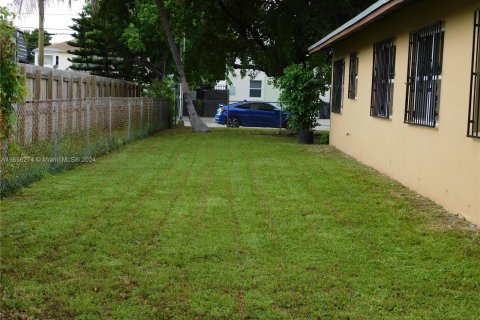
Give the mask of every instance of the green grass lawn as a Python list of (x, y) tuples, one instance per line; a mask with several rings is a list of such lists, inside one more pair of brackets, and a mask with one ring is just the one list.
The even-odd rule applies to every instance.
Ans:
[(55, 176), (49, 176), (1, 202), (0, 319), (348, 319), (422, 318), (435, 319), (480, 319), (480, 235), (469, 224), (449, 215), (432, 203), (328, 146), (301, 146), (291, 137), (246, 133), (256, 131), (216, 130), (208, 134), (193, 134), (186, 130), (170, 130), (124, 147), (118, 151), (97, 159), (97, 163), (80, 166)]

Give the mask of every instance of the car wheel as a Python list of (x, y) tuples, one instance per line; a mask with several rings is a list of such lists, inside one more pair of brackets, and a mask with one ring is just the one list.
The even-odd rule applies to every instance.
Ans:
[(240, 120), (238, 118), (234, 117), (230, 117), (229, 119), (228, 117), (227, 123), (227, 127), (236, 128), (238, 128), (240, 125)]
[(288, 129), (288, 121), (285, 121), (283, 125), (283, 128)]

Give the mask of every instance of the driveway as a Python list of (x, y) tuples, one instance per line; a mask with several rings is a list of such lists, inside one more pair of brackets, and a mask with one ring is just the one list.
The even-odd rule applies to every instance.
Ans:
[[(330, 119), (319, 119), (316, 121), (320, 124), (315, 127), (315, 130), (319, 131), (320, 130), (325, 131), (329, 131), (330, 129)], [(201, 117), (201, 118), (208, 126), (212, 128), (221, 127), (225, 127), (225, 125), (220, 125), (216, 123), (213, 117)], [(190, 122), (188, 117), (183, 117), (184, 123), (185, 126), (190, 127)], [(265, 128), (268, 129), (278, 129), (276, 128)]]

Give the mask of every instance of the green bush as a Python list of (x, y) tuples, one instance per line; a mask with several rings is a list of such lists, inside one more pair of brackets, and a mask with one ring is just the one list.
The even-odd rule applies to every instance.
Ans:
[(316, 116), (321, 104), (320, 95), (324, 93), (327, 87), (327, 73), (325, 69), (319, 68), (310, 68), (306, 65), (300, 64), (294, 64), (285, 68), (283, 75), (277, 78), (273, 82), (275, 87), (282, 90), (279, 100), (280, 104), (285, 107), (285, 111), (290, 112), (288, 123), (289, 128), (295, 131), (310, 130), (316, 126)]
[(316, 143), (318, 144), (327, 145), (329, 144), (329, 132), (327, 131), (321, 131), (319, 132), (315, 132), (316, 139)]
[(165, 77), (162, 81), (155, 80), (150, 83), (146, 88), (146, 95), (155, 98), (168, 99), (170, 108), (169, 113), (169, 128), (173, 127), (175, 114), (175, 101), (176, 103), (175, 89), (177, 84), (175, 80), (169, 77)]
[(4, 7), (0, 7), (0, 142), (8, 138), (12, 130), (14, 112), (13, 105), (17, 103), (22, 103), (25, 97), (26, 89), (24, 84), (25, 80), (18, 67), (15, 60), (17, 48), (13, 40), (15, 28), (12, 24), (13, 14)]

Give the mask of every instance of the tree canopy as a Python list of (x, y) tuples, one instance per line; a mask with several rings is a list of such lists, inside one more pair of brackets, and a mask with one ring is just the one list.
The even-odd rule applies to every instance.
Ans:
[[(305, 0), (301, 1), (297, 0), (210, 0), (217, 9), (219, 19), (228, 21), (228, 28), (234, 36), (234, 43), (235, 56), (241, 59), (244, 68), (250, 66), (254, 69), (261, 70), (273, 77), (280, 76), (285, 68), (291, 64), (304, 63), (309, 59), (307, 48), (312, 44), (330, 32), (335, 28), (375, 1), (371, 0), (327, 0), (317, 1)], [(322, 55), (316, 55), (314, 59), (322, 59)]]
[[(186, 43), (184, 61), (187, 78), (194, 84), (211, 83), (225, 77), (226, 66), (238, 69), (254, 69), (264, 71), (268, 76), (277, 77), (282, 75), (284, 69), (291, 64), (306, 63), (307, 60), (318, 60), (310, 65), (323, 64), (327, 61), (325, 55), (308, 56), (308, 47), (338, 26), (374, 2), (374, 0), (325, 0), (321, 1), (301, 0), (206, 0), (202, 1), (184, 0), (164, 0), (165, 6), (170, 18), (170, 22), (178, 43), (185, 33)], [(136, 54), (142, 64), (161, 78), (168, 70), (173, 71), (168, 47), (159, 22), (154, 0), (96, 0), (98, 16), (108, 20), (114, 18), (119, 27), (125, 26), (120, 38), (128, 49)], [(242, 62), (238, 65), (234, 64), (238, 58)]]
[(72, 64), (71, 69), (78, 70), (88, 71), (95, 75), (136, 81), (142, 83), (152, 81), (152, 73), (138, 62), (141, 60), (134, 51), (130, 50), (122, 39), (124, 31), (127, 25), (126, 22), (112, 15), (106, 17), (99, 17), (92, 14), (92, 10), (90, 6), (86, 6), (78, 18), (73, 18), (74, 24), (70, 28), (76, 32), (73, 34), (74, 40), (67, 42), (76, 49), (69, 52), (75, 55), (71, 60)]

